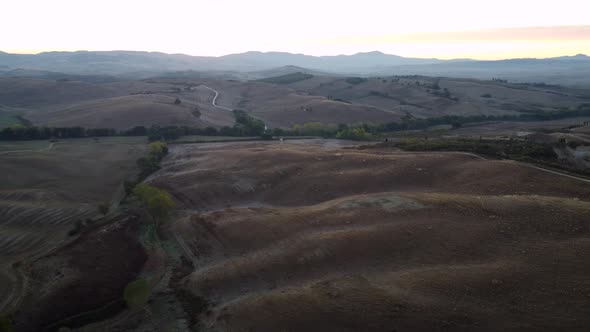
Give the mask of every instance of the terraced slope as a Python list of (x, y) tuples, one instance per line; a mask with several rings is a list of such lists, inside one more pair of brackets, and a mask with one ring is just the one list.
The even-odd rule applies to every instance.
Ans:
[(90, 139), (58, 141), (52, 149), (36, 149), (37, 142), (21, 142), (9, 144), (10, 153), (0, 154), (0, 226), (0, 278), (3, 282), (0, 288), (0, 312), (8, 311), (16, 306), (27, 286), (28, 279), (22, 272), (28, 263), (75, 238), (67, 234), (79, 223), (98, 216), (97, 205), (101, 203), (116, 200), (122, 189), (122, 182), (136, 173), (135, 160), (144, 153), (144, 141), (136, 138), (106, 138), (96, 142)]
[(182, 281), (185, 290), (209, 303), (208, 310), (192, 312), (202, 331), (316, 331), (513, 330), (583, 330), (589, 324), (590, 266), (584, 254), (590, 251), (590, 192), (586, 183), (519, 164), (479, 159), (471, 155), (456, 153), (412, 153), (342, 149), (332, 142), (316, 144), (241, 143), (174, 146), (161, 171), (149, 179), (152, 183), (168, 190), (180, 204), (180, 218), (169, 226), (193, 266), (193, 272)]

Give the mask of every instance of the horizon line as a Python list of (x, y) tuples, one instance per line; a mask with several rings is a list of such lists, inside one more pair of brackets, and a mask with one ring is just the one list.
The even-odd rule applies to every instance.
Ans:
[(140, 53), (153, 53), (171, 55), (177, 55), (193, 57), (210, 58), (220, 58), (228, 56), (245, 54), (250, 53), (255, 53), (266, 54), (273, 53), (297, 55), (319, 58), (324, 57), (331, 57), (350, 56), (372, 54), (378, 53), (382, 55), (400, 57), (408, 59), (440, 60), (447, 61), (456, 61), (460, 60), (469, 61), (493, 61), (516, 60), (525, 60), (523, 59), (536, 60), (551, 59), (565, 57), (575, 57), (579, 56), (590, 57), (584, 53), (579, 53), (571, 55), (567, 54), (558, 56), (546, 57), (522, 57), (491, 59), (480, 59), (472, 57), (445, 58), (429, 57), (420, 57), (404, 56), (397, 54), (386, 53), (379, 50), (375, 50), (366, 52), (357, 52), (348, 54), (316, 55), (301, 53), (297, 53), (282, 51), (261, 51), (251, 50), (242, 52), (219, 55), (196, 55), (184, 53), (171, 53), (160, 51), (132, 50), (119, 49), (103, 50), (89, 50), (79, 49), (77, 50), (54, 50), (40, 51), (12, 50), (6, 51), (0, 50), (0, 53), (15, 55), (38, 55), (46, 53), (70, 53), (93, 52), (100, 53), (117, 52)]

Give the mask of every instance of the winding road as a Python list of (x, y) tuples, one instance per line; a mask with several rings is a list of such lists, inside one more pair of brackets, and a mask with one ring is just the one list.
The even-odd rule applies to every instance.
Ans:
[(214, 92), (215, 94), (215, 95), (212, 101), (212, 106), (228, 111), (233, 111), (233, 109), (225, 108), (227, 107), (218, 106), (216, 103), (217, 99), (219, 95), (219, 92), (214, 89), (211, 88), (205, 85), (200, 85), (203, 87)]

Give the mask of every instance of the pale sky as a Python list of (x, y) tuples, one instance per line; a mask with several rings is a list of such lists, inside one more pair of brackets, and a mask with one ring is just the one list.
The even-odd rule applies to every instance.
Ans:
[(269, 0), (48, 0), (0, 0), (0, 50), (7, 52), (28, 53), (57, 50), (62, 51), (87, 50), (132, 50), (214, 56), (249, 51), (279, 51), (317, 55), (351, 54), (376, 50), (391, 54), (414, 57), (495, 59), (517, 57), (546, 57), (581, 53), (590, 54), (590, 0), (493, 0), (489, 1), (463, 0), (382, 1), (374, 0), (299, 0), (291, 1)]

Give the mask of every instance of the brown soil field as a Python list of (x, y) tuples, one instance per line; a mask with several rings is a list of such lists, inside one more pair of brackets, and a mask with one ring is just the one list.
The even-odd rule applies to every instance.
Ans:
[[(27, 290), (26, 295), (14, 317), (16, 331), (54, 331), (63, 326), (81, 326), (100, 318), (104, 319), (114, 314), (125, 306), (122, 296), (125, 286), (135, 279), (147, 258), (143, 247), (138, 240), (140, 219), (133, 215), (118, 215), (105, 222), (107, 225), (84, 233), (73, 242), (36, 261), (28, 267), (28, 278), (34, 281)], [(89, 312), (95, 312), (87, 317), (83, 315)]]
[(163, 126), (184, 124), (193, 127), (202, 127), (205, 123), (192, 113), (196, 106), (184, 104), (175, 105), (173, 97), (161, 95), (133, 95), (103, 99), (82, 103), (60, 111), (36, 115), (30, 118), (34, 122), (53, 127), (81, 126), (87, 128), (113, 128), (119, 130), (128, 129), (135, 126), (142, 126), (149, 127), (154, 124), (159, 124)]
[(196, 299), (204, 299), (210, 304), (207, 310), (191, 312), (201, 331), (402, 331), (433, 330), (456, 331), (540, 331), (545, 330), (584, 331), (590, 323), (587, 313), (590, 308), (590, 266), (585, 255), (590, 249), (590, 192), (587, 183), (518, 164), (482, 159), (462, 153), (409, 153), (387, 150), (362, 150), (315, 141), (306, 143), (218, 143), (173, 146), (160, 171), (147, 180), (170, 192), (179, 205), (179, 218), (168, 225), (195, 269), (179, 283)]
[(369, 122), (379, 123), (399, 120), (403, 113), (380, 109), (375, 106), (351, 104), (330, 100), (325, 96), (305, 92), (301, 93), (287, 86), (256, 82), (216, 81), (208, 81), (206, 85), (220, 92), (218, 105), (235, 109), (242, 109), (250, 112), (255, 116), (263, 120), (270, 127), (285, 127), (289, 128), (296, 124), (302, 124), (312, 122), (318, 122), (326, 124)]
[[(589, 117), (579, 117), (575, 118), (571, 118), (558, 120), (546, 121), (516, 122), (493, 122), (477, 124), (472, 124), (466, 125), (461, 128), (450, 131), (449, 134), (462, 136), (477, 137), (481, 136), (486, 137), (509, 136), (523, 136), (534, 132), (540, 129), (554, 130), (555, 131), (565, 130), (570, 126), (579, 126), (585, 121), (590, 121)], [(590, 134), (590, 130), (585, 130), (586, 127), (579, 127), (571, 129), (571, 133), (585, 135)]]
[(14, 263), (30, 262), (75, 238), (68, 235), (77, 222), (98, 216), (97, 205), (104, 202), (118, 201), (123, 192), (122, 181), (135, 176), (137, 171), (135, 160), (145, 153), (145, 138), (101, 138), (98, 142), (88, 139), (63, 140), (50, 145), (51, 149), (38, 150), (38, 142), (18, 142), (10, 145), (10, 151), (24, 150), (22, 152), (0, 153), (0, 226), (0, 279), (9, 281), (0, 286), (0, 311), (8, 310), (18, 304), (23, 291), (23, 280), (19, 272), (12, 268)]
[[(231, 113), (212, 107), (211, 102), (214, 94), (208, 90), (195, 88), (191, 91), (186, 89), (202, 84), (197, 81), (155, 80), (114, 82), (110, 83), (91, 83), (74, 81), (58, 82), (50, 80), (17, 78), (0, 79), (0, 106), (9, 111), (17, 112), (36, 125), (49, 126), (81, 126), (89, 128), (114, 128), (120, 130), (142, 125), (148, 127), (155, 124), (163, 126), (170, 125), (200, 127), (233, 125), (235, 119)], [(176, 98), (182, 99), (180, 105), (173, 104)]]
[[(401, 113), (408, 112), (417, 117), (433, 117), (447, 115), (464, 115), (487, 114), (491, 115), (514, 114), (519, 110), (558, 110), (562, 108), (575, 108), (579, 105), (587, 102), (589, 96), (588, 91), (562, 88), (543, 88), (490, 81), (486, 81), (467, 79), (445, 78), (439, 79), (424, 77), (394, 78), (388, 77), (370, 79), (358, 84), (348, 84), (345, 78), (314, 77), (314, 78), (293, 83), (288, 85), (298, 91), (309, 94), (343, 99), (356, 104), (366, 105)], [(452, 97), (459, 99), (454, 100), (433, 95), (432, 85), (437, 81), (441, 90), (447, 88)], [(483, 95), (490, 95), (486, 99)]]
[[(19, 113), (36, 125), (102, 127), (126, 129), (139, 125), (185, 125), (197, 127), (234, 125), (232, 112), (211, 106), (214, 93), (200, 85), (205, 84), (219, 92), (218, 105), (230, 109), (242, 109), (263, 120), (270, 127), (285, 127), (312, 122), (331, 124), (368, 122), (375, 123), (398, 121), (407, 114), (418, 118), (451, 115), (518, 115), (522, 111), (557, 111), (565, 109), (574, 109), (590, 100), (590, 93), (586, 90), (557, 87), (539, 87), (498, 82), (463, 79), (416, 77), (392, 77), (370, 78), (357, 84), (350, 83), (343, 77), (315, 76), (309, 79), (287, 84), (276, 84), (253, 81), (224, 80), (207, 78), (199, 79), (177, 77), (105, 83), (93, 83), (73, 81), (60, 82), (39, 79), (11, 78), (0, 79), (0, 105), (4, 109)], [(447, 88), (451, 98), (440, 95)], [(176, 97), (183, 102), (179, 105), (173, 104)], [(435, 83), (439, 85), (439, 91), (432, 88)]]

